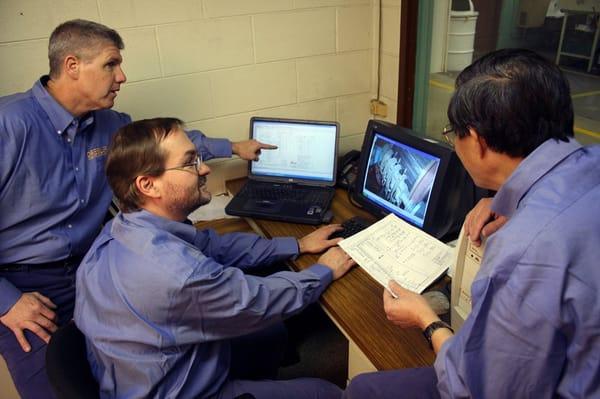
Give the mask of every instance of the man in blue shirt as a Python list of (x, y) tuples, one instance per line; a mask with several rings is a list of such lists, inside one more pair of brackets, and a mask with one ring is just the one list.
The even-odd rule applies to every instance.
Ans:
[[(127, 80), (121, 68), (123, 42), (117, 32), (104, 26), (90, 21), (74, 20), (62, 24), (55, 29), (49, 40), (50, 75), (41, 77), (29, 91), (0, 98), (0, 238), (0, 352), (5, 359), (20, 395), (24, 398), (52, 397), (44, 367), (45, 346), (56, 327), (72, 318), (75, 290), (74, 279), (76, 267), (98, 233), (112, 196), (104, 174), (104, 163), (110, 138), (118, 128), (132, 121), (128, 115), (110, 110), (121, 85)], [(189, 135), (205, 159), (231, 156), (233, 151), (245, 159), (254, 159), (257, 151), (268, 146), (254, 141), (232, 143), (224, 139), (209, 139), (196, 130)]]
[(476, 61), (458, 76), (448, 112), (452, 128), (444, 132), (454, 143), (458, 155), (477, 185), (497, 191), (489, 212), (482, 206), (481, 213), (501, 217), (494, 222), (506, 223), (488, 239), (482, 264), (472, 284), (472, 312), (456, 335), (442, 323), (421, 297), (390, 281), (390, 289), (398, 295), (397, 300), (384, 291), (384, 307), (389, 320), (402, 327), (418, 327), (424, 331), (437, 355), (434, 368), (413, 369), (360, 375), (352, 381), (344, 396), (348, 398), (393, 398), (401, 392), (403, 398), (585, 398), (600, 397), (600, 266), (600, 169), (600, 146), (583, 147), (573, 139), (573, 111), (568, 83), (557, 66), (530, 51), (506, 49), (491, 53)]
[(267, 239), (248, 233), (217, 234), (214, 230), (198, 230), (184, 222), (191, 211), (210, 201), (211, 195), (206, 189), (206, 176), (210, 171), (176, 119), (158, 118), (135, 122), (120, 129), (113, 139), (107, 159), (107, 178), (123, 210), (102, 231), (83, 260), (77, 274), (75, 321), (86, 337), (92, 371), (100, 384), (101, 396), (122, 398), (207, 397), (232, 398), (249, 392), (257, 398), (340, 398), (341, 392), (335, 385), (321, 380), (308, 378), (284, 381), (240, 379), (232, 370), (255, 368), (274, 355), (268, 350), (258, 359), (243, 359), (244, 364), (234, 364), (233, 340), (277, 324), (316, 301), (328, 285), (345, 274), (354, 263), (339, 247), (331, 248), (319, 258), (318, 263), (300, 272), (279, 272), (266, 277), (247, 275), (244, 271), (306, 253), (319, 253), (337, 244), (340, 238), (328, 240), (329, 235), (339, 229), (339, 225), (325, 226), (298, 240), (290, 237)]

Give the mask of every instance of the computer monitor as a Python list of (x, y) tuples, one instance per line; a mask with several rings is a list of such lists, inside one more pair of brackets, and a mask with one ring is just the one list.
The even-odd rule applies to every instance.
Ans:
[(462, 166), (453, 150), (447, 144), (419, 137), (408, 129), (377, 120), (371, 120), (368, 125), (362, 147), (357, 179), (354, 188), (353, 199), (378, 218), (393, 213), (415, 226), (435, 237), (447, 241), (456, 237), (466, 214), (475, 203), (476, 191), (472, 181)]

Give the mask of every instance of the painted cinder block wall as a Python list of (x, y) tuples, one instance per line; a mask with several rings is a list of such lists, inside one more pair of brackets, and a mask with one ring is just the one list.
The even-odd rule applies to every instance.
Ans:
[[(47, 47), (49, 34), (56, 25), (68, 19), (81, 18), (98, 21), (118, 30), (126, 43), (123, 66), (128, 78), (117, 99), (115, 109), (129, 113), (135, 119), (159, 116), (175, 116), (184, 120), (189, 127), (201, 129), (210, 136), (241, 140), (247, 137), (249, 117), (253, 115), (330, 120), (338, 120), (342, 126), (340, 152), (360, 147), (367, 122), (372, 116), (369, 112), (369, 100), (375, 96), (377, 79), (377, 62), (381, 61), (380, 98), (388, 104), (387, 120), (395, 122), (398, 84), (400, 0), (1, 0), (0, 5), (0, 96), (30, 89), (36, 79), (48, 72)], [(213, 192), (220, 192), (226, 179), (246, 174), (245, 162), (232, 159), (211, 163), (213, 173), (209, 179)], [(0, 359), (0, 384), (5, 398), (17, 397), (2, 359)], [(378, 1), (382, 7), (382, 43), (378, 45)]]
[[(0, 95), (27, 90), (39, 76), (47, 72), (47, 42), (51, 30), (62, 21), (73, 18), (85, 18), (103, 23), (118, 30), (125, 42), (123, 67), (128, 79), (117, 98), (115, 109), (129, 113), (135, 119), (159, 116), (175, 116), (184, 120), (189, 127), (200, 129), (210, 136), (241, 140), (247, 137), (249, 117), (253, 115), (332, 120), (338, 120), (342, 126), (340, 152), (360, 147), (366, 123), (371, 116), (368, 101), (375, 95), (377, 78), (377, 0), (51, 0), (1, 0), (0, 5)], [(381, 97), (389, 106), (388, 120), (395, 121), (397, 88), (399, 19), (400, 0), (382, 0)], [(234, 159), (213, 163), (213, 187), (228, 178), (243, 175), (246, 170), (244, 162)]]

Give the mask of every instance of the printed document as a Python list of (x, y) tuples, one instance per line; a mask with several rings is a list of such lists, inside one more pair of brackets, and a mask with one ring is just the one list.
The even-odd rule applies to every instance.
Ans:
[(395, 214), (390, 214), (366, 229), (340, 242), (339, 246), (345, 251), (366, 271), (377, 281), (387, 288), (389, 280), (394, 280), (405, 288), (415, 292), (421, 293), (447, 270), (454, 260), (452, 248), (399, 218)]

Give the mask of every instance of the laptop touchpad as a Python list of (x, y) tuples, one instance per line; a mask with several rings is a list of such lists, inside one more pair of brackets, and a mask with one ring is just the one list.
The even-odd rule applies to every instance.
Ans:
[(244, 210), (257, 210), (261, 212), (274, 213), (280, 212), (284, 202), (275, 200), (276, 201), (264, 200), (258, 200), (254, 201), (248, 201), (244, 206)]

